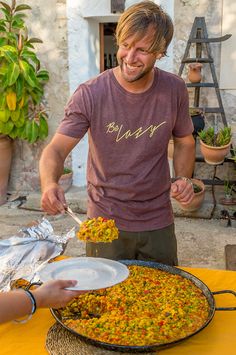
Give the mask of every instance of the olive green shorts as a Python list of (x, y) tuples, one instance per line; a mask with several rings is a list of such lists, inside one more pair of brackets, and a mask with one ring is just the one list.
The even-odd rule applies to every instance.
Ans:
[(174, 227), (174, 224), (158, 230), (139, 232), (133, 232), (119, 231), (119, 238), (111, 243), (86, 243), (86, 256), (99, 257), (117, 260), (127, 259), (138, 260), (153, 261), (173, 266), (174, 265), (178, 265), (177, 252), (177, 244)]

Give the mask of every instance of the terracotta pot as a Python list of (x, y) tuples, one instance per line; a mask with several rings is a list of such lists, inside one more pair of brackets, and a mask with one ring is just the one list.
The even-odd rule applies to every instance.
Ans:
[(200, 63), (193, 63), (188, 65), (189, 69), (188, 76), (189, 81), (193, 83), (199, 83), (201, 80), (201, 74), (202, 64)]
[(200, 208), (204, 200), (205, 196), (205, 186), (203, 182), (201, 180), (197, 179), (191, 179), (193, 184), (194, 184), (200, 187), (201, 189), (201, 191), (199, 192), (195, 192), (194, 195), (193, 199), (189, 204), (185, 205), (179, 204), (182, 210), (187, 211), (193, 212)]
[(63, 188), (64, 192), (69, 191), (67, 190), (71, 187), (73, 178), (73, 173), (71, 172), (64, 174), (60, 177), (59, 181), (59, 185)]
[(0, 136), (0, 205), (4, 204), (6, 202), (7, 198), (7, 191), (9, 178), (10, 174), (12, 157), (12, 150), (13, 146), (12, 142), (13, 142), (9, 137), (5, 136)]
[(223, 205), (227, 205), (229, 206), (236, 205), (236, 199), (232, 197), (234, 196), (226, 194), (225, 195), (224, 197), (220, 199), (220, 203)]
[(226, 155), (229, 153), (230, 149), (231, 142), (226, 145), (220, 147), (210, 146), (206, 145), (201, 139), (200, 141), (200, 149), (205, 161), (206, 162), (211, 165), (217, 165), (223, 163)]

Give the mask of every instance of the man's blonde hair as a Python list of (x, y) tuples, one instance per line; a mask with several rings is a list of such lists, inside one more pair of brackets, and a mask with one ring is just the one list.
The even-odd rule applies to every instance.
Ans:
[(166, 55), (167, 48), (172, 39), (173, 35), (173, 24), (170, 16), (163, 11), (162, 8), (151, 1), (144, 1), (139, 3), (138, 3), (131, 6), (122, 14), (118, 22), (116, 30), (116, 39), (118, 46), (126, 41), (128, 37), (135, 36), (135, 41), (138, 41), (145, 36), (145, 35), (149, 27), (153, 28), (154, 34), (152, 43), (148, 50), (149, 52), (154, 53), (160, 53)]

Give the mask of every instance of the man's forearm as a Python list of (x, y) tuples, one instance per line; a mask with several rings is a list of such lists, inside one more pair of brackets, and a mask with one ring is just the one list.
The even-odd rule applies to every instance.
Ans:
[(174, 165), (175, 176), (184, 176), (190, 178), (191, 178), (194, 170), (195, 160), (195, 144), (194, 139), (189, 138), (191, 139), (175, 142), (174, 149), (173, 163)]
[(43, 192), (48, 185), (53, 183), (57, 183), (59, 179), (63, 172), (64, 162), (64, 161), (58, 153), (48, 145), (44, 150), (41, 157), (40, 161), (39, 166), (41, 185), (41, 187)]

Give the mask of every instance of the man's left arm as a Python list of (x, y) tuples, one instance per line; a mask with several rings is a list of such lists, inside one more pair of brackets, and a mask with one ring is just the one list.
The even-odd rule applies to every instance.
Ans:
[(191, 182), (189, 179), (191, 178), (194, 170), (195, 158), (195, 142), (192, 134), (181, 138), (174, 137), (174, 151), (173, 162), (176, 180), (172, 185), (171, 190), (171, 196), (177, 200), (182, 203), (188, 203), (192, 201), (193, 195), (193, 190)]
[(173, 162), (175, 174), (176, 178), (178, 176), (188, 177), (186, 178), (191, 178), (194, 170), (195, 158), (195, 142), (193, 137), (192, 134), (181, 138), (174, 137), (174, 151)]

